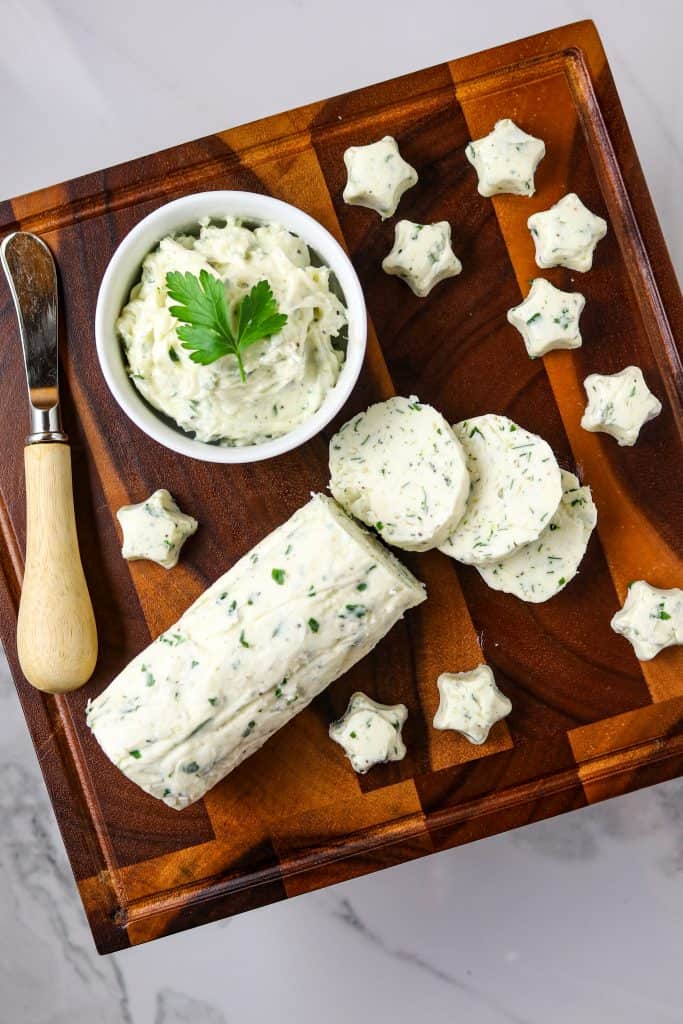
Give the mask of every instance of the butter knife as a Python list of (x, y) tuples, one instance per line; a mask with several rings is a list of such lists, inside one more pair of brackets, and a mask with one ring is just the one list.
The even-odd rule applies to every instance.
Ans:
[(0, 246), (0, 261), (7, 277), (18, 319), (28, 387), (31, 430), (24, 451), (26, 490), (26, 557), (17, 628), (17, 647), (22, 672), (30, 683), (44, 692), (65, 693), (81, 686), (91, 677), (97, 658), (97, 635), (93, 610), (81, 562), (75, 521), (70, 448), (61, 423), (58, 386), (58, 310), (56, 269), (50, 250), (38, 236), (18, 231), (6, 237)]

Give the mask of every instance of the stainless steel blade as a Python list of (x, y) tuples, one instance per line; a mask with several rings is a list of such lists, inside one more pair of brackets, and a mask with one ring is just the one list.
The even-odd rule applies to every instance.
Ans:
[(0, 261), (7, 276), (16, 309), (23, 351), (29, 397), (31, 418), (31, 432), (28, 443), (67, 440), (61, 426), (59, 410), (58, 371), (58, 306), (56, 268), (50, 251), (45, 243), (37, 236), (24, 232), (16, 232), (5, 238), (0, 246)]

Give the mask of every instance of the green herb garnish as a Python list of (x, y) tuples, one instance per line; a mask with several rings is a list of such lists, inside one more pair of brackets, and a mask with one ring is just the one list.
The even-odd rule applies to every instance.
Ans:
[(309, 618), (308, 625), (312, 632), (317, 633), (320, 627), (318, 621), (314, 618)]
[(365, 616), (367, 610), (364, 605), (356, 604), (346, 604), (345, 608), (347, 612), (354, 616), (358, 618)]
[(138, 749), (134, 749), (129, 751), (129, 752), (132, 757), (136, 759), (140, 759), (141, 758), (141, 754), (139, 750)]
[(273, 568), (271, 572), (272, 579), (279, 585), (284, 585), (285, 577), (285, 570), (278, 568)]
[(242, 356), (245, 349), (256, 342), (278, 333), (287, 322), (287, 315), (280, 313), (269, 282), (265, 280), (259, 281), (237, 305), (234, 318), (237, 324), (233, 327), (223, 282), (202, 268), (198, 277), (190, 272), (169, 271), (166, 276), (166, 284), (169, 297), (180, 305), (170, 306), (170, 314), (183, 323), (176, 331), (184, 349), (190, 350), (190, 360), (206, 366), (227, 355), (236, 356), (242, 382), (247, 381)]

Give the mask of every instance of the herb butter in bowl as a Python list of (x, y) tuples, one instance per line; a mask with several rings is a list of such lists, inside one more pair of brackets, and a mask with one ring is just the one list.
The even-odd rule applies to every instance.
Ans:
[(229, 463), (258, 461), (295, 448), (319, 432), (344, 405), (360, 373), (366, 342), (366, 315), (361, 287), (348, 257), (336, 241), (318, 222), (294, 207), (269, 197), (234, 190), (191, 195), (163, 206), (141, 221), (119, 245), (103, 277), (96, 310), (96, 344), (103, 374), (118, 404), (144, 432), (170, 449), (206, 461)]

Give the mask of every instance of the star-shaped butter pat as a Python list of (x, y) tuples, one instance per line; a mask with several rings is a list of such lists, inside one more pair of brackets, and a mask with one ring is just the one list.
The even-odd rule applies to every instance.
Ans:
[(586, 207), (574, 192), (566, 195), (548, 210), (536, 213), (528, 218), (527, 224), (535, 244), (537, 265), (542, 268), (560, 266), (580, 272), (591, 270), (595, 245), (607, 233), (607, 224), (602, 218), (594, 214)]
[(329, 727), (330, 738), (342, 746), (355, 771), (363, 774), (376, 764), (402, 760), (407, 752), (400, 732), (409, 714), (404, 704), (388, 705), (379, 704), (360, 691), (352, 695), (343, 717)]
[(534, 176), (537, 167), (545, 154), (545, 145), (543, 141), (528, 134), (521, 129), (510, 119), (506, 118), (497, 122), (490, 133), (480, 139), (471, 141), (466, 148), (466, 157), (476, 170), (478, 177), (478, 193), (486, 198), (503, 192), (532, 197), (535, 191)]
[(509, 699), (498, 689), (491, 669), (484, 663), (471, 670), (458, 673), (442, 673), (437, 680), (440, 697), (440, 704), (433, 721), (434, 727), (439, 730), (453, 730), (462, 734), (473, 744), (483, 744), (487, 739), (492, 726), (510, 713), (512, 705)]
[(197, 531), (198, 521), (181, 511), (168, 490), (159, 488), (146, 501), (121, 507), (116, 514), (123, 532), (122, 556), (128, 560), (150, 559), (168, 570), (177, 564), (182, 546), (186, 539)]
[(449, 223), (445, 221), (428, 224), (421, 224), (402, 219), (396, 224), (394, 246), (382, 262), (382, 269), (388, 274), (397, 276), (404, 280), (418, 297), (425, 297), (437, 283), (445, 279), (460, 274), (463, 266), (453, 252), (451, 244), (451, 228)]
[(585, 304), (585, 297), (579, 292), (570, 293), (562, 291), (545, 279), (537, 278), (532, 281), (531, 288), (524, 302), (508, 311), (507, 319), (521, 333), (528, 355), (532, 358), (539, 357), (554, 349), (574, 349), (581, 346), (582, 340), (579, 325), (580, 316)]
[(663, 649), (670, 646), (683, 644), (683, 590), (678, 588), (660, 589), (652, 586), (645, 581), (639, 580), (630, 585), (625, 602), (621, 610), (615, 614), (611, 621), (612, 629), (629, 640), (633, 647), (637, 658), (642, 661), (651, 660)]
[(347, 204), (365, 207), (378, 212), (383, 220), (394, 215), (403, 194), (418, 182), (418, 175), (414, 168), (401, 157), (396, 139), (386, 136), (377, 142), (364, 146), (352, 146), (345, 151), (344, 157), (348, 178), (343, 193), (343, 199)]
[(604, 432), (614, 437), (620, 446), (633, 446), (638, 439), (640, 430), (645, 423), (654, 418), (661, 412), (661, 403), (650, 391), (638, 366), (628, 366), (624, 370), (611, 375), (591, 374), (583, 381), (588, 400), (580, 425), (589, 432)]

